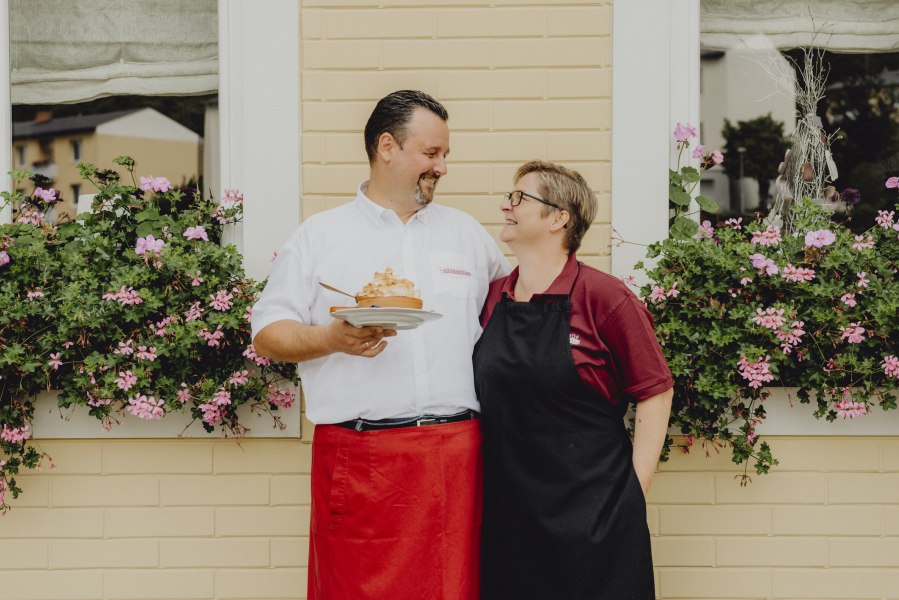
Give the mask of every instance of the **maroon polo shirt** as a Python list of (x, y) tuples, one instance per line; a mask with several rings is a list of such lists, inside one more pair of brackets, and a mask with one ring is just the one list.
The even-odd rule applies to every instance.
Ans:
[[(651, 315), (644, 305), (619, 279), (581, 263), (579, 273), (577, 257), (572, 253), (562, 271), (545, 292), (533, 295), (530, 302), (552, 302), (562, 300), (571, 292), (570, 340), (573, 359), (578, 372), (584, 381), (612, 403), (644, 400), (667, 390), (673, 386), (673, 380), (655, 334)], [(514, 301), (514, 289), (520, 272), (517, 266), (509, 275), (491, 283), (481, 317), (481, 324), (486, 327), (495, 306), (505, 295)]]

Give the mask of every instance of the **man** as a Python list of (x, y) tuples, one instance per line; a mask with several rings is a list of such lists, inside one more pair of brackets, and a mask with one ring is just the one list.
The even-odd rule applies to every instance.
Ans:
[[(481, 332), (478, 317), (490, 282), (507, 273), (510, 267), (482, 226), (466, 213), (431, 203), (438, 180), (446, 174), (449, 139), (446, 109), (429, 95), (415, 91), (397, 91), (378, 101), (363, 134), (370, 165), (370, 180), (361, 185), (353, 202), (308, 218), (280, 250), (268, 283), (254, 310), (252, 321), (256, 353), (276, 359), (299, 362), (309, 420), (315, 423), (312, 464), (312, 510), (308, 597), (313, 600), (388, 598), (392, 600), (477, 599), (481, 498), (480, 433), (470, 354)], [(353, 293), (388, 266), (418, 286), (426, 309), (443, 314), (442, 318), (401, 333), (375, 326), (356, 328), (329, 315), (329, 309), (346, 299), (319, 286), (320, 281)]]

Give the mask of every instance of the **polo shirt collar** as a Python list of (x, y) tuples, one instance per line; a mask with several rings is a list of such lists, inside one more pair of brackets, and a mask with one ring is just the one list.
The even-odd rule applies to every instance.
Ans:
[[(562, 270), (546, 291), (540, 294), (534, 294), (531, 300), (540, 300), (552, 296), (567, 296), (573, 285), (578, 273), (578, 263), (576, 254), (571, 252)], [(501, 290), (502, 294), (509, 298), (514, 298), (514, 291), (519, 275), (519, 268), (517, 265), (506, 279)]]
[[(354, 201), (357, 207), (364, 215), (372, 220), (378, 227), (383, 229), (386, 225), (389, 219), (398, 221), (398, 217), (394, 211), (386, 208), (378, 204), (369, 198), (366, 194), (369, 181), (364, 181), (359, 187)], [(429, 204), (416, 212), (410, 220), (417, 219), (426, 224), (434, 211), (431, 205)]]

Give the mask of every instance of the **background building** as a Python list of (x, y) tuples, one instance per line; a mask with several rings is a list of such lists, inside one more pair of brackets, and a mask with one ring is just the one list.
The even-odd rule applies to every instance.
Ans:
[(50, 112), (40, 112), (32, 122), (14, 122), (12, 127), (13, 157), (13, 168), (30, 170), (48, 177), (52, 187), (58, 189), (63, 200), (57, 207), (58, 212), (74, 216), (78, 195), (97, 193), (96, 187), (82, 179), (76, 166), (80, 162), (92, 163), (103, 169), (118, 167), (111, 162), (116, 156), (127, 155), (135, 159), (141, 174), (166, 177), (176, 186), (197, 180), (202, 173), (200, 169), (203, 143), (199, 135), (168, 117), (151, 108), (55, 118)]

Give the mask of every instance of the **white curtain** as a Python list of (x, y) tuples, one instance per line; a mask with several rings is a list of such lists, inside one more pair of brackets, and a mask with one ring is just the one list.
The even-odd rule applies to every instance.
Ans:
[(10, 0), (10, 57), (12, 102), (18, 104), (51, 104), (81, 102), (116, 94), (153, 95), (187, 95), (213, 93), (218, 89), (217, 1), (212, 0)]
[(834, 52), (853, 53), (878, 53), (899, 51), (899, 0), (701, 0), (701, 48), (708, 50), (726, 50), (738, 47), (758, 47), (762, 45), (783, 50), (800, 47), (817, 46)]

